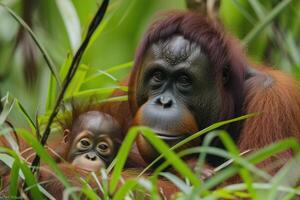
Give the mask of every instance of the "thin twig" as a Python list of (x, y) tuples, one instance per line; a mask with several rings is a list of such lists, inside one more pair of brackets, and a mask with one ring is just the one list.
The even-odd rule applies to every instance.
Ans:
[(35, 125), (36, 123), (36, 136), (39, 142), (41, 140), (40, 127), (38, 119), (38, 112), (36, 112), (35, 121), (36, 121)]
[[(51, 125), (53, 122), (59, 111), (59, 108), (62, 102), (65, 93), (78, 68), (81, 58), (94, 32), (97, 28), (101, 22), (106, 12), (109, 2), (109, 0), (103, 0), (103, 1), (95, 16), (89, 26), (87, 34), (84, 40), (73, 58), (73, 59), (68, 72), (63, 82), (62, 88), (56, 101), (56, 103), (52, 112), (49, 118), (45, 129), (42, 136), (41, 141), (40, 141), (43, 146), (45, 145), (49, 136), (51, 129)], [(40, 158), (37, 154), (32, 163), (32, 173), (36, 172), (37, 166), (38, 166), (40, 161)]]

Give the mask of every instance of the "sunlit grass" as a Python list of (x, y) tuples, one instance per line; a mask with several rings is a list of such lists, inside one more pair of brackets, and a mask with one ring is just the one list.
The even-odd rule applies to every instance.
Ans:
[[(226, 124), (256, 116), (256, 114), (252, 114), (222, 122), (216, 123), (192, 135), (171, 148), (156, 136), (151, 129), (144, 127), (134, 127), (130, 129), (121, 146), (115, 161), (109, 168), (101, 171), (84, 176), (81, 181), (82, 187), (73, 186), (60, 168), (39, 142), (40, 135), (43, 131), (56, 102), (61, 85), (60, 80), (64, 80), (69, 71), (72, 60), (71, 54), (66, 57), (64, 63), (60, 63), (60, 67), (58, 72), (42, 42), (34, 32), (27, 26), (23, 20), (10, 9), (5, 9), (28, 31), (44, 58), (50, 71), (47, 92), (44, 114), (37, 113), (36, 118), (32, 118), (23, 103), (22, 99), (16, 99), (10, 91), (2, 100), (4, 106), (0, 116), (1, 136), (5, 135), (12, 149), (0, 147), (0, 160), (10, 168), (10, 177), (8, 185), (2, 185), (0, 192), (1, 197), (8, 197), (12, 198), (29, 195), (33, 199), (54, 198), (45, 189), (30, 169), (30, 164), (22, 158), (17, 143), (10, 134), (15, 131), (18, 137), (23, 139), (41, 157), (43, 166), (48, 166), (65, 188), (62, 198), (67, 199), (71, 196), (74, 200), (84, 196), (89, 199), (143, 199), (147, 197), (154, 199), (164, 198), (156, 184), (159, 179), (167, 180), (176, 186), (180, 192), (174, 195), (174, 199), (240, 199), (244, 198), (269, 200), (278, 199), (294, 199), (296, 195), (300, 195), (300, 190), (297, 184), (300, 179), (300, 172), (299, 168), (300, 158), (298, 141), (290, 138), (270, 145), (257, 151), (239, 152), (238, 148), (228, 133), (218, 129)], [(110, 93), (116, 89), (127, 91), (128, 87), (118, 85), (127, 75), (128, 71), (132, 66), (134, 62), (126, 62), (100, 70), (98, 66), (92, 67), (87, 63), (81, 64), (67, 89), (62, 102), (68, 104), (73, 99), (88, 100), (92, 97), (96, 98), (98, 103), (105, 101), (127, 101), (127, 96), (109, 98)], [(137, 134), (143, 134), (157, 150), (162, 155), (146, 168), (132, 174), (131, 178), (125, 180), (122, 176), (125, 170), (124, 166), (133, 143)], [(244, 36), (244, 42), (249, 44), (273, 22), (292, 1), (286, 0), (276, 6), (264, 17), (266, 9), (263, 4), (256, 1), (251, 2), (251, 7), (260, 20), (256, 23), (252, 10), (244, 7), (236, 1), (232, 1), (252, 24), (251, 30)], [(103, 23), (98, 27), (87, 47), (88, 51), (95, 44), (98, 38), (104, 35), (106, 28), (111, 27), (116, 28), (123, 22), (128, 14), (129, 7), (139, 1), (128, 1), (119, 2), (121, 10), (115, 10), (116, 5), (109, 7), (109, 12)], [(294, 28), (283, 34), (283, 38), (287, 40), (287, 44), (275, 37), (275, 34), (268, 34), (271, 40), (276, 42), (288, 49), (286, 53), (289, 59), (280, 59), (296, 67), (292, 69), (298, 73), (299, 60), (297, 56), (298, 50), (294, 36), (298, 29), (295, 24)], [(290, 149), (293, 150), (295, 157), (287, 162), (278, 173), (272, 176), (262, 169), (257, 167), (257, 164), (272, 156)], [(229, 161), (224, 164), (213, 169), (213, 174), (203, 181), (199, 178), (205, 168), (207, 154), (223, 157)], [(18, 113), (27, 123), (31, 130), (19, 129), (18, 123), (15, 130), (8, 126), (5, 122), (13, 108), (17, 108)], [(206, 134), (202, 145), (178, 151), (179, 147)], [(189, 168), (182, 157), (194, 154), (198, 162), (194, 168)], [(219, 149), (210, 145), (211, 141), (217, 137), (223, 142), (225, 149)], [(225, 184), (229, 179), (240, 175), (242, 182), (237, 184)], [(229, 1), (223, 1), (223, 6), (231, 9)], [(175, 169), (176, 174), (165, 170), (170, 166)], [(164, 159), (161, 164), (153, 168), (159, 159)], [(55, 123), (52, 127), (52, 133), (58, 129)], [(111, 51), (114, 57), (113, 50), (107, 47), (107, 51)], [(57, 116), (62, 117), (63, 112), (59, 112)], [(283, 17), (281, 21), (285, 21), (287, 17)], [(75, 52), (74, 46), (70, 52)], [(271, 169), (275, 166), (267, 166)], [(96, 187), (90, 183), (96, 183)], [(121, 186), (117, 187), (121, 181)]]
[[(130, 130), (121, 147), (116, 159), (117, 160), (110, 175), (106, 175), (108, 172), (97, 173), (91, 174), (91, 178), (86, 179), (86, 185), (81, 188), (77, 188), (70, 185), (57, 165), (47, 153), (32, 134), (25, 130), (17, 130), (18, 135), (24, 139), (41, 157), (43, 162), (48, 165), (65, 187), (65, 196), (72, 195), (74, 199), (80, 190), (83, 195), (88, 195), (89, 199), (96, 199), (100, 198), (99, 193), (95, 193), (89, 186), (89, 180), (96, 179), (100, 191), (105, 194), (107, 199), (124, 199), (124, 197), (129, 195), (133, 199), (139, 199), (133, 195), (139, 196), (140, 190), (145, 190), (145, 194), (155, 197), (155, 199), (161, 196), (155, 185), (158, 178), (164, 177), (178, 187), (180, 194), (177, 199), (191, 199), (192, 197), (197, 199), (236, 198), (241, 198), (248, 197), (252, 199), (263, 199), (267, 196), (270, 200), (279, 195), (288, 199), (293, 199), (295, 194), (300, 195), (300, 191), (296, 186), (296, 180), (299, 180), (300, 175), (299, 170), (292, 170), (299, 168), (299, 147), (295, 139), (287, 139), (271, 145), (258, 151), (249, 153), (245, 156), (240, 156), (235, 145), (227, 133), (223, 132), (213, 132), (215, 137), (219, 137), (225, 144), (227, 150), (219, 149), (214, 147), (206, 146), (196, 147), (184, 150), (176, 153), (172, 150), (149, 129), (142, 127), (135, 127)], [(120, 187), (116, 188), (121, 179), (124, 165), (133, 142), (137, 134), (143, 134), (164, 157), (165, 162), (156, 168), (151, 176), (141, 176), (137, 173), (128, 180), (126, 179)], [(11, 168), (11, 179), (8, 196), (14, 197), (22, 186), (17, 184), (19, 177), (26, 182), (26, 186), (23, 191), (29, 191), (33, 199), (40, 199), (42, 194), (51, 195), (44, 191), (40, 186), (29, 169), (30, 165), (23, 160), (18, 153), (9, 149), (1, 148), (0, 151), (6, 155), (0, 157), (3, 162), (8, 164)], [(189, 154), (199, 154), (197, 155), (211, 154), (226, 158), (230, 160), (230, 164), (221, 168), (214, 170), (214, 174), (204, 181), (200, 181), (198, 171), (191, 170), (184, 162), (181, 157)], [(288, 149), (293, 149), (295, 154), (295, 158), (291, 160), (273, 177), (264, 172), (262, 169), (258, 169), (255, 165), (271, 156)], [(225, 181), (239, 174), (241, 176), (244, 183), (224, 185)], [(166, 167), (171, 165), (175, 169), (180, 176), (163, 171)], [(200, 162), (198, 168), (205, 170), (204, 162)], [(104, 177), (109, 177), (107, 184)], [(293, 176), (294, 182), (290, 181)], [(183, 180), (179, 177), (186, 177)], [(4, 133), (8, 134), (9, 130)]]

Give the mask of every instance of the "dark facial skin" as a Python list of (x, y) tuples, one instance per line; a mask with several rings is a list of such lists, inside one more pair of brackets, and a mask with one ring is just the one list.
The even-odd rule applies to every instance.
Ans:
[(117, 121), (109, 115), (96, 111), (89, 111), (79, 116), (75, 121), (71, 131), (65, 140), (69, 147), (67, 158), (68, 162), (82, 169), (89, 171), (96, 171), (103, 167), (107, 167), (115, 157), (117, 152), (117, 139), (121, 137), (120, 135), (121, 133), (119, 125)]
[[(141, 125), (146, 125), (153, 129), (158, 135), (161, 138), (171, 145), (175, 144), (187, 136), (194, 133), (216, 121), (219, 117), (222, 103), (221, 98), (213, 68), (208, 58), (197, 44), (185, 39), (181, 36), (177, 35), (165, 40), (160, 41), (150, 46), (144, 57), (141, 73), (139, 79), (139, 86), (137, 89), (137, 101), (139, 109), (135, 117), (135, 123)], [(144, 138), (140, 137), (137, 142), (142, 155), (149, 158), (150, 162), (155, 154)]]

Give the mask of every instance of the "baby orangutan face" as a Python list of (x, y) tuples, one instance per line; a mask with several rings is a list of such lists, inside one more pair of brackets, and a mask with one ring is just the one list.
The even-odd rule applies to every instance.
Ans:
[(120, 127), (117, 121), (111, 116), (107, 114), (97, 111), (90, 111), (80, 115), (74, 122), (71, 130), (65, 130), (65, 134), (64, 141), (68, 145), (69, 149), (67, 153), (67, 161), (71, 163), (75, 166), (84, 170), (89, 171), (97, 171), (101, 168), (107, 167), (112, 161), (116, 155), (118, 147), (117, 141), (121, 136), (121, 132)]

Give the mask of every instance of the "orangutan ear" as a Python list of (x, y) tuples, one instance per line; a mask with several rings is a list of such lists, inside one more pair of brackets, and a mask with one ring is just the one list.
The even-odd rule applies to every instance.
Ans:
[(69, 129), (65, 129), (64, 132), (63, 142), (66, 143), (69, 141), (70, 130)]

